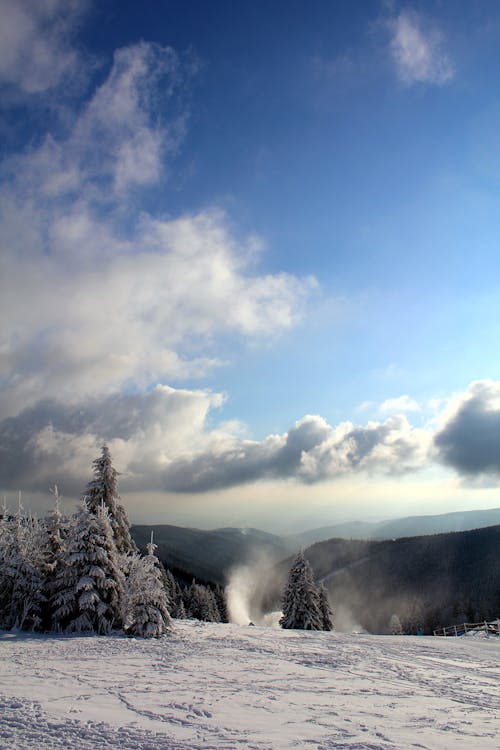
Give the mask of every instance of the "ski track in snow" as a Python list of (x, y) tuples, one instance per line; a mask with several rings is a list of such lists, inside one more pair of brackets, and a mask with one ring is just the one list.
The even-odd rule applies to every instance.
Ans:
[(239, 750), (280, 750), (299, 748), (314, 750), (476, 750), (500, 749), (500, 639), (431, 638), (317, 633), (178, 621), (172, 634), (153, 641), (112, 637), (75, 637), (0, 633), (0, 750), (96, 750)]

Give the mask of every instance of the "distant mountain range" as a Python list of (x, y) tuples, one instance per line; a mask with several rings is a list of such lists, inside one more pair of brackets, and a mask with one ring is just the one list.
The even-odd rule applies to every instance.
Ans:
[[(300, 548), (332, 538), (362, 540), (390, 539), (480, 528), (500, 524), (500, 509), (458, 512), (432, 516), (416, 516), (373, 523), (358, 521), (327, 526), (302, 533), (284, 537), (264, 532), (257, 529), (222, 528), (209, 531), (168, 525), (133, 525), (131, 534), (140, 548), (144, 550), (153, 529), (155, 542), (158, 546), (158, 555), (166, 566), (185, 573), (185, 577), (193, 576), (198, 579), (220, 583), (226, 582), (230, 570), (237, 565), (251, 560), (256, 554), (265, 553), (271, 562), (283, 560)], [(357, 548), (354, 542), (350, 547), (351, 551)]]
[(377, 522), (354, 521), (322, 527), (286, 537), (290, 543), (306, 546), (335, 537), (346, 539), (387, 539), (470, 530), (500, 524), (500, 508), (493, 509), (455, 512), (438, 515), (427, 515), (406, 517)]

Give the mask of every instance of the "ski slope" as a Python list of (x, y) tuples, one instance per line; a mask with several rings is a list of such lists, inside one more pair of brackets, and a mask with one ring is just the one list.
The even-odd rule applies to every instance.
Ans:
[(176, 621), (174, 633), (154, 642), (122, 637), (74, 637), (0, 633), (0, 749), (5, 750), (97, 750), (220, 750), (277, 750), (292, 748), (370, 750), (438, 749), (498, 750), (500, 743), (500, 639), (427, 638), (287, 631), (265, 628)]

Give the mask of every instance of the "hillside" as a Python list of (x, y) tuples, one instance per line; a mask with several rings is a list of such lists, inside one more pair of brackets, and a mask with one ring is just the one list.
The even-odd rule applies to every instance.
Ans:
[[(205, 530), (168, 525), (133, 525), (132, 535), (139, 547), (144, 550), (153, 529), (159, 556), (167, 567), (176, 569), (181, 576), (184, 570), (186, 579), (193, 576), (200, 580), (212, 581), (216, 583), (226, 583), (230, 572), (235, 566), (248, 561), (258, 552), (263, 552), (272, 560), (285, 559), (302, 546), (307, 547), (317, 542), (333, 539), (362, 540), (379, 540), (480, 528), (500, 523), (500, 509), (478, 511), (459, 512), (433, 516), (418, 516), (373, 523), (357, 521), (324, 527), (289, 536), (281, 536), (250, 528), (241, 529), (228, 527), (211, 530)], [(351, 545), (349, 555), (356, 554), (356, 545)]]
[(324, 581), (336, 610), (338, 622), (357, 623), (371, 632), (387, 632), (388, 619), (395, 612), (413, 633), (419, 625), (430, 631), (435, 627), (465, 620), (491, 619), (500, 615), (500, 525), (471, 531), (382, 541), (352, 542), (334, 539), (313, 545), (305, 553), (319, 579)]
[(256, 550), (262, 550), (272, 559), (277, 560), (282, 559), (289, 554), (289, 549), (279, 537), (254, 529), (245, 529), (225, 528), (208, 531), (167, 525), (134, 525), (131, 530), (133, 538), (141, 549), (145, 549), (153, 529), (155, 542), (158, 546), (157, 555), (167, 567), (179, 569), (201, 580), (207, 580), (222, 584), (226, 582), (229, 571), (236, 565), (251, 559)]
[(499, 682), (499, 639), (389, 637), (291, 631), (178, 621), (172, 634), (150, 641), (120, 637), (77, 637), (0, 633), (0, 749), (5, 750), (210, 750), (286, 750), (309, 747), (324, 750), (413, 750), (417, 747), (435, 750), (497, 750), (500, 731)]

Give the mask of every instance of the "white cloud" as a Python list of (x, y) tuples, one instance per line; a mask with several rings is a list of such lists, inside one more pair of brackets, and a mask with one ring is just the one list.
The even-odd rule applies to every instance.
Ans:
[(447, 83), (454, 77), (455, 71), (452, 61), (444, 48), (444, 39), (442, 34), (436, 29), (425, 23), (415, 11), (405, 10), (395, 19), (390, 22), (391, 36), (390, 48), (399, 78), (406, 84), (425, 83), (440, 85)]
[(177, 390), (164, 386), (158, 386), (149, 393), (114, 395), (66, 404), (59, 401), (41, 401), (15, 417), (0, 422), (0, 487), (40, 490), (57, 480), (67, 493), (81, 491), (87, 479), (91, 462), (104, 441), (109, 445), (122, 474), (121, 485), (125, 491), (203, 492), (273, 479), (313, 483), (353, 474), (400, 474), (423, 466), (431, 436), (423, 430), (414, 429), (403, 416), (356, 427), (348, 422), (334, 427), (318, 416), (304, 416), (284, 434), (270, 435), (260, 441), (248, 440), (240, 423), (223, 423), (211, 428), (213, 412), (223, 404), (223, 395), (200, 390)]
[(500, 381), (477, 381), (451, 400), (449, 408), (441, 416), (439, 427), (415, 428), (403, 414), (357, 426), (349, 422), (331, 426), (319, 415), (305, 415), (285, 433), (268, 435), (262, 440), (249, 440), (244, 426), (237, 422), (216, 422), (215, 415), (224, 402), (224, 395), (202, 390), (175, 389), (159, 385), (151, 391), (94, 397), (69, 403), (55, 400), (39, 402), (14, 417), (0, 421), (0, 490), (21, 488), (40, 492), (56, 480), (68, 495), (80, 493), (88, 480), (91, 463), (104, 441), (110, 446), (116, 465), (122, 473), (121, 485), (124, 492), (206, 493), (268, 482), (315, 484), (348, 478), (359, 482), (368, 477), (395, 477), (422, 470), (436, 469), (437, 464), (453, 468), (463, 477), (477, 481), (500, 474), (498, 447), (500, 436)]
[[(65, 138), (56, 139), (48, 132), (40, 148), (10, 158), (4, 168), (23, 193), (23, 197), (31, 196), (48, 201), (82, 198), (88, 202), (108, 205), (115, 200), (123, 200), (130, 189), (155, 184), (161, 177), (168, 157), (178, 149), (184, 135), (188, 114), (186, 107), (175, 96), (191, 70), (189, 66), (182, 64), (174, 50), (151, 43), (142, 42), (116, 51), (109, 74), (103, 83), (96, 89), (73, 121)], [(168, 105), (169, 119), (162, 118), (159, 113)]]
[(87, 4), (86, 0), (0, 0), (0, 82), (16, 85), (27, 94), (40, 93), (59, 85), (64, 77), (74, 72), (78, 63), (78, 54), (71, 45), (71, 36), (75, 25)]
[[(176, 92), (183, 87), (184, 69), (174, 51), (145, 42), (116, 51), (109, 75), (66, 121), (65, 135), (47, 133), (39, 146), (11, 156), (2, 163), (0, 201), (0, 472), (4, 486), (42, 489), (59, 478), (67, 493), (77, 493), (88, 479), (89, 467), (104, 440), (109, 444), (128, 490), (161, 490), (174, 485), (199, 489), (211, 484), (227, 486), (270, 474), (294, 477), (303, 451), (329, 429), (307, 418), (287, 433), (256, 442), (246, 439), (243, 425), (230, 421), (209, 429), (207, 417), (223, 403), (223, 396), (200, 390), (184, 390), (154, 385), (167, 379), (196, 378), (218, 363), (218, 339), (270, 337), (295, 325), (316, 282), (283, 273), (259, 273), (261, 242), (254, 237), (236, 238), (224, 213), (212, 208), (170, 219), (139, 211), (138, 189), (158, 182), (182, 140), (188, 114)], [(26, 91), (41, 92), (56, 85), (70, 69), (63, 42), (54, 29), (57, 17), (65, 29), (66, 8), (76, 10), (79, 3), (64, 5), (57, 0), (42, 0), (39, 12), (34, 3), (20, 3), (21, 15), (32, 19), (30, 35), (40, 34), (52, 51), (52, 79), (41, 65), (39, 80), (4, 59), (4, 79)], [(23, 44), (31, 38), (26, 30), (22, 36)]]
[(421, 411), (420, 405), (408, 395), (401, 395), (399, 397), (388, 399), (381, 403), (379, 407), (379, 412), (383, 414), (393, 414), (416, 413)]
[(126, 195), (130, 189), (159, 179), (167, 154), (177, 147), (185, 117), (178, 108), (173, 121), (163, 122), (156, 116), (159, 86), (172, 93), (183, 77), (175, 52), (145, 42), (116, 52), (110, 74), (89, 99), (64, 139), (47, 136), (40, 148), (10, 157), (3, 168), (4, 184), (0, 197), (0, 312), (4, 329), (0, 335), (0, 414), (6, 416), (47, 397), (70, 400), (116, 392), (125, 387), (145, 388), (164, 379), (201, 376), (218, 362), (211, 346), (219, 335), (268, 336), (288, 328), (296, 322), (315, 281), (284, 274), (259, 274), (256, 269), (258, 242), (251, 237), (242, 241), (235, 239), (224, 214), (214, 209), (167, 220), (140, 213)]
[[(252, 336), (268, 336), (293, 325), (312, 283), (286, 275), (254, 275), (248, 267), (248, 247), (233, 240), (222, 214), (207, 212), (167, 222), (145, 217), (130, 240), (119, 239), (108, 224), (99, 222), (77, 206), (70, 215), (53, 219), (49, 231), (52, 253), (43, 254), (43, 247), (33, 247), (31, 257), (17, 253), (18, 242), (3, 248), (0, 311), (4, 327), (0, 340), (0, 359), (3, 375), (0, 391), (0, 413), (11, 414), (43, 397), (74, 398), (74, 394), (113, 393), (129, 383), (142, 388), (166, 378), (202, 375), (217, 362), (208, 353), (210, 339), (224, 333)], [(194, 345), (202, 338), (204, 345)]]

